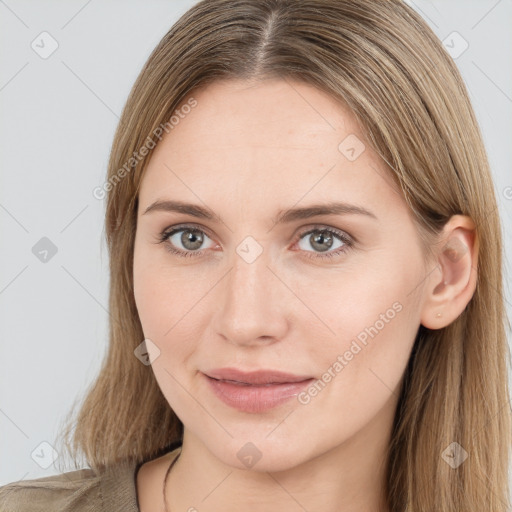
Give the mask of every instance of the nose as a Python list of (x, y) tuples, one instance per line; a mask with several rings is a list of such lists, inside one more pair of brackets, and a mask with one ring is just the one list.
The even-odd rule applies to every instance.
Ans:
[(276, 270), (269, 268), (269, 262), (264, 251), (256, 260), (250, 263), (246, 261), (235, 252), (231, 269), (218, 285), (216, 298), (218, 307), (214, 321), (215, 332), (230, 343), (247, 346), (274, 343), (285, 337), (289, 324), (289, 318), (287, 305), (291, 304), (290, 292), (276, 276)]

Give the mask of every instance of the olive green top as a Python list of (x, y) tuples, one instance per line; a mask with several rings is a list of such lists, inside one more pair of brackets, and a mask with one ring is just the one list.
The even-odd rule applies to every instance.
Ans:
[(130, 512), (140, 512), (138, 501), (136, 483), (137, 471), (143, 463), (128, 463), (124, 462), (97, 472), (90, 468), (77, 470), (37, 479), (16, 481), (0, 487), (0, 512)]

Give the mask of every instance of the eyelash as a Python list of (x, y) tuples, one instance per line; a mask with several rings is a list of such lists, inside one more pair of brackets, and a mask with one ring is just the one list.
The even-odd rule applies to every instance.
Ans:
[[(344, 245), (333, 251), (327, 252), (323, 254), (310, 251), (304, 251), (310, 259), (329, 259), (347, 252), (353, 247), (354, 241), (341, 231), (321, 225), (322, 226), (316, 226), (298, 234), (297, 238), (294, 244), (298, 242), (305, 236), (315, 232), (322, 232), (330, 234), (341, 241)], [(189, 230), (198, 231), (206, 235), (210, 238), (207, 232), (197, 226), (191, 225), (179, 225), (163, 231), (158, 235), (158, 239), (156, 243), (163, 243), (169, 252), (180, 257), (201, 257), (207, 249), (196, 251), (183, 251), (172, 246), (168, 239), (177, 232)]]

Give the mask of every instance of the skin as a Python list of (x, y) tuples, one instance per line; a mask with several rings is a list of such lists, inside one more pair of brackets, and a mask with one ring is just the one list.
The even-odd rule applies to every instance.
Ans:
[[(167, 481), (167, 510), (232, 511), (249, 508), (253, 511), (387, 511), (382, 498), (386, 454), (401, 381), (420, 323), (432, 329), (445, 327), (461, 314), (475, 290), (478, 244), (470, 218), (453, 216), (434, 247), (436, 260), (425, 263), (419, 236), (407, 206), (381, 160), (365, 143), (366, 149), (352, 162), (337, 147), (350, 133), (364, 143), (364, 135), (349, 109), (311, 85), (287, 80), (250, 81), (217, 81), (193, 93), (198, 104), (157, 145), (141, 183), (134, 257), (135, 298), (144, 333), (161, 351), (151, 365), (163, 394), (184, 425), (183, 449)], [(402, 308), (306, 405), (294, 399), (263, 413), (244, 413), (221, 402), (210, 390), (201, 372), (227, 366), (244, 370), (275, 369), (320, 379), (366, 327), (372, 326), (397, 302)], [(162, 494), (163, 477), (171, 459), (168, 455), (142, 465), (137, 477), (140, 509), (144, 512), (164, 509)], [(279, 225), (272, 222), (280, 210), (339, 200), (371, 210), (377, 219), (357, 214), (323, 215)], [(204, 230), (203, 255), (184, 258), (168, 252), (165, 243), (156, 243), (161, 232), (182, 223)], [(356, 240), (346, 252), (326, 259), (307, 233), (312, 227), (337, 229)], [(170, 199), (193, 203), (213, 210), (224, 222), (201, 219), (182, 213), (145, 210), (156, 201)], [(253, 237), (264, 251), (250, 264), (235, 251), (247, 236)], [(261, 453), (261, 459), (250, 469), (236, 455), (250, 441)], [(455, 240), (458, 257), (442, 252), (447, 240)], [(181, 232), (171, 238), (178, 250), (194, 252), (180, 242)], [(335, 252), (344, 243), (334, 238), (330, 252)]]

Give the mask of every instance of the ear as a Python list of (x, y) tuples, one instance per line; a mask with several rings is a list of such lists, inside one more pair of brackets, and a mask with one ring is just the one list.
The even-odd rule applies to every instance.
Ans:
[(430, 329), (440, 329), (450, 324), (462, 313), (474, 294), (476, 286), (479, 243), (474, 222), (468, 216), (454, 215), (446, 224), (440, 236), (440, 242), (434, 252), (436, 256), (435, 266), (428, 276), (424, 290), (423, 305), (421, 312), (421, 324)]

